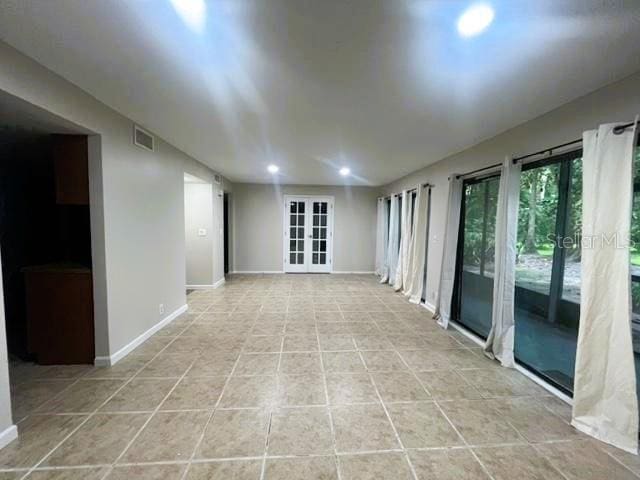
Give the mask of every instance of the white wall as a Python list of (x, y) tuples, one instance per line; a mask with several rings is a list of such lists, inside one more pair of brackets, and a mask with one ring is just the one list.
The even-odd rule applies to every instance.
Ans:
[(233, 271), (243, 271), (278, 272), (283, 270), (284, 195), (325, 195), (334, 196), (334, 244), (333, 271), (346, 271), (369, 272), (374, 271), (376, 215), (378, 188), (362, 187), (348, 187), (248, 184), (233, 184), (232, 223), (234, 243), (233, 260)]
[(385, 193), (399, 192), (404, 188), (411, 187), (425, 181), (435, 185), (432, 196), (430, 241), (428, 259), (427, 290), (427, 302), (435, 304), (438, 289), (443, 245), (442, 240), (446, 215), (448, 188), (447, 177), (454, 173), (464, 173), (501, 162), (507, 155), (518, 156), (534, 152), (580, 138), (584, 130), (596, 128), (598, 124), (617, 122), (631, 122), (640, 111), (640, 72), (578, 99), (533, 120), (516, 127), (466, 150), (446, 158), (383, 187)]
[[(218, 233), (214, 230), (213, 194), (212, 185), (204, 183), (184, 183), (185, 224), (186, 286), (201, 286), (213, 284), (214, 257), (213, 252), (213, 236)], [(202, 237), (199, 230), (203, 230), (207, 233)]]
[[(160, 321), (159, 304), (164, 304), (166, 315), (183, 306), (185, 301), (184, 172), (189, 173), (212, 183), (214, 172), (157, 137), (156, 152), (149, 152), (132, 145), (132, 122), (73, 85), (0, 41), (0, 90), (64, 119), (93, 134), (90, 138), (90, 168), (91, 214), (96, 326), (96, 356), (111, 356)], [(6, 396), (9, 386), (0, 373), (0, 396)], [(0, 408), (0, 421), (9, 417), (4, 402)], [(0, 337), (0, 351), (6, 355), (6, 342)], [(223, 188), (230, 189), (230, 184), (223, 180)]]
[[(0, 449), (14, 439), (17, 434), (17, 430), (13, 424), (11, 409), (11, 400), (9, 386), (8, 361), (8, 356), (6, 343), (4, 300), (0, 294), (0, 344), (3, 348), (0, 348)], [(2, 281), (2, 277), (1, 258), (0, 259), (0, 286)]]

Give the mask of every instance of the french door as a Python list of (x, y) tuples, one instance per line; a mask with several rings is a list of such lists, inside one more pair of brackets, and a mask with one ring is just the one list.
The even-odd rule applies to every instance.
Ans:
[(284, 271), (294, 273), (322, 273), (331, 272), (332, 268), (333, 236), (333, 215), (334, 203), (332, 197), (289, 196), (285, 195), (284, 265)]

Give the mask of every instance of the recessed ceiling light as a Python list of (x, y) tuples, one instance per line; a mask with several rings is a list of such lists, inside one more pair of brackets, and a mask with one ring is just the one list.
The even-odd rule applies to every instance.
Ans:
[(342, 167), (339, 171), (340, 175), (345, 176), (349, 175), (350, 173), (350, 169), (346, 167)]
[(484, 31), (492, 22), (494, 18), (494, 10), (489, 5), (483, 4), (477, 4), (468, 8), (459, 18), (457, 24), (457, 28), (460, 35), (464, 37), (469, 37), (477, 35)]
[(271, 164), (267, 167), (267, 169), (268, 171), (273, 174), (277, 173), (279, 171), (279, 167), (277, 165)]

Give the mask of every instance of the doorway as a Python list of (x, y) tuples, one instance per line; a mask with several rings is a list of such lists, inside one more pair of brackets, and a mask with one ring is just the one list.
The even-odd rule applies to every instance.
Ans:
[(69, 134), (53, 134), (48, 132), (18, 128), (5, 128), (0, 135), (0, 243), (8, 352), (11, 359), (10, 370), (26, 362), (34, 362), (42, 365), (93, 364), (95, 357), (94, 313), (87, 135)]
[(214, 281), (214, 236), (215, 232), (214, 221), (214, 201), (212, 184), (191, 174), (184, 173), (185, 238), (185, 274), (187, 291), (198, 288), (212, 288)]
[(334, 197), (298, 196), (285, 195), (284, 262), (284, 271), (288, 273), (330, 273), (332, 269)]

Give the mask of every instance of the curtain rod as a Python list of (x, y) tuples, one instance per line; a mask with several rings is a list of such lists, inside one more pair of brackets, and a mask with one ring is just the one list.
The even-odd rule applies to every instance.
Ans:
[[(546, 153), (551, 154), (555, 150), (583, 142), (581, 138), (568, 142), (549, 148), (536, 152), (518, 157), (513, 158), (513, 162), (514, 164), (520, 161), (539, 155)], [(618, 125), (613, 128), (613, 132), (615, 135), (619, 135), (623, 133), (626, 129), (635, 125), (635, 122), (629, 122), (629, 123)]]

